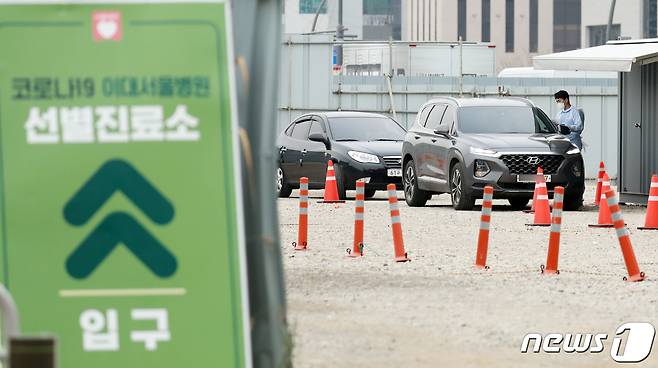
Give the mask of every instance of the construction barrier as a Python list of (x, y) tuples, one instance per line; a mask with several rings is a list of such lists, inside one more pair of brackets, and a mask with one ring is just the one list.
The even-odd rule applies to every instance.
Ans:
[(484, 190), (479, 233), (475, 265), (478, 268), (483, 269), (487, 269), (490, 267), (486, 265), (487, 258), (489, 237), (490, 223), (492, 211), (492, 207), (493, 193), (494, 191), (492, 186), (485, 186)]
[(307, 240), (308, 232), (308, 195), (309, 197), (308, 185), (309, 181), (307, 177), (300, 178), (299, 203), (299, 219), (298, 240), (296, 244), (294, 244), (296, 250), (306, 250), (308, 245), (308, 238)]
[(652, 176), (647, 206), (647, 211), (645, 221), (645, 225), (641, 227), (638, 227), (638, 229), (643, 230), (658, 230), (658, 176), (654, 174)]
[[(645, 279), (645, 274), (641, 272), (631, 243), (630, 236), (623, 219), (617, 194), (611, 187), (608, 175), (603, 171), (601, 175), (599, 202), (599, 223), (588, 226), (595, 227), (615, 227), (628, 275), (623, 278), (627, 281), (641, 281)], [(545, 179), (539, 170), (536, 186), (536, 204), (533, 224), (525, 224), (531, 226), (550, 226), (550, 232), (546, 264), (540, 266), (542, 274), (560, 274), (558, 266), (565, 188), (560, 186), (555, 187), (552, 213), (546, 225), (545, 212), (549, 211), (548, 194)], [(483, 194), (475, 267), (481, 269), (489, 269), (487, 261), (494, 190), (492, 186), (485, 186)], [(396, 185), (390, 183), (387, 187), (394, 249), (394, 261), (399, 262), (410, 261), (405, 250)], [(364, 255), (365, 181), (357, 180), (356, 188), (353, 246), (346, 251), (350, 257), (359, 257)], [(299, 201), (299, 225), (297, 242), (293, 244), (295, 250), (306, 250), (308, 246), (309, 179), (303, 176), (300, 180)], [(654, 174), (652, 178), (645, 225), (639, 229), (658, 230), (658, 176)], [(330, 162), (328, 170), (327, 182), (333, 180), (333, 167)]]
[(592, 224), (588, 225), (589, 227), (604, 228), (609, 228), (613, 227), (613, 222), (607, 200), (605, 196), (607, 191), (611, 190), (610, 180), (606, 172), (605, 174), (604, 172), (603, 177), (600, 201), (599, 205), (598, 220), (596, 224)]
[(363, 241), (364, 233), (364, 214), (365, 192), (365, 182), (359, 179), (356, 183), (355, 214), (354, 231), (353, 245), (352, 249), (347, 248), (347, 252), (350, 257), (358, 257), (363, 256), (363, 249), (364, 245)]
[(397, 196), (396, 184), (388, 184), (387, 187), (389, 204), (390, 208), (391, 224), (393, 238), (395, 258), (395, 262), (405, 262), (410, 260), (407, 256), (404, 245), (402, 232), (401, 219)]
[(599, 170), (597, 179), (597, 183), (595, 195), (595, 204), (597, 207), (600, 203), (602, 192), (602, 186), (603, 178), (605, 173), (605, 167), (604, 162), (601, 161), (599, 166)]
[(345, 201), (339, 198), (336, 180), (334, 166), (333, 161), (329, 160), (327, 166), (327, 171), (325, 183), (324, 193), (323, 200), (317, 202), (319, 203), (344, 203)]
[(629, 233), (625, 225), (619, 204), (618, 198), (613, 190), (609, 189), (605, 194), (607, 204), (610, 209), (616, 232), (620, 245), (625, 264), (627, 269), (628, 277), (624, 277), (624, 280), (633, 282), (645, 280), (645, 274), (639, 270), (639, 268), (631, 242)]
[(542, 274), (559, 274), (558, 266), (559, 250), (562, 218), (564, 194), (565, 190), (564, 187), (558, 186), (554, 189), (553, 209), (548, 251), (546, 265), (542, 265), (541, 268)]
[(539, 187), (539, 183), (541, 182), (540, 177), (543, 178), (543, 170), (540, 166), (537, 169), (537, 176), (535, 180), (535, 185), (533, 195), (533, 197), (530, 210), (523, 210), (524, 213), (534, 213), (535, 209), (535, 204), (536, 204)]
[(550, 208), (549, 201), (548, 192), (544, 176), (542, 175), (537, 178), (539, 182), (536, 184), (537, 188), (536, 204), (534, 207), (534, 219), (533, 223), (525, 224), (528, 226), (550, 226), (551, 222), (550, 215)]

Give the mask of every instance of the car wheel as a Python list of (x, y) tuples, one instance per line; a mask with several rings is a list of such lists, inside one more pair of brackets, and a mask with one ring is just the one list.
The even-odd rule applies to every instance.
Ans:
[(472, 210), (475, 203), (475, 198), (470, 190), (466, 188), (465, 180), (465, 171), (461, 162), (459, 162), (452, 167), (450, 178), (450, 191), (453, 208), (457, 210)]
[(581, 195), (572, 196), (566, 195), (564, 199), (563, 206), (564, 210), (567, 211), (576, 211), (580, 209), (583, 205), (584, 199), (583, 201), (583, 196)]
[(403, 174), (403, 183), (405, 199), (406, 203), (410, 206), (415, 207), (421, 207), (425, 205), (427, 201), (431, 196), (429, 193), (423, 190), (419, 189), (417, 180), (417, 176), (414, 162), (410, 159), (405, 166)]
[(292, 191), (292, 189), (290, 185), (286, 183), (284, 171), (279, 167), (276, 172), (276, 180), (277, 196), (281, 198), (285, 198), (289, 197)]
[(514, 210), (522, 210), (526, 208), (530, 200), (530, 198), (509, 198), (508, 200), (511, 206)]
[(375, 196), (376, 192), (376, 190), (374, 189), (365, 189), (364, 195), (365, 193), (365, 198), (371, 198)]
[(347, 196), (346, 193), (346, 189), (345, 182), (340, 165), (334, 164), (334, 173), (339, 200), (345, 200)]

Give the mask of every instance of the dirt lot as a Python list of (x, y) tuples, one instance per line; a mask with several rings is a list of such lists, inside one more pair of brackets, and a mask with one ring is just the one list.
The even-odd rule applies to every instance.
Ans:
[[(353, 201), (338, 205), (315, 203), (322, 193), (312, 191), (309, 215), (309, 251), (296, 253), (291, 246), (297, 235), (298, 198), (296, 190), (291, 198), (279, 200), (280, 229), (288, 299), (288, 317), (294, 339), (294, 365), (298, 367), (553, 367), (561, 366), (586, 367), (615, 366), (609, 352), (616, 328), (624, 322), (658, 322), (658, 232), (641, 232), (634, 229), (644, 221), (644, 207), (622, 207), (640, 266), (649, 278), (643, 283), (628, 283), (621, 280), (626, 272), (614, 229), (591, 229), (586, 226), (597, 219), (596, 209), (590, 206), (579, 212), (564, 213), (558, 276), (541, 276), (538, 267), (546, 261), (549, 228), (529, 228), (524, 225), (533, 216), (510, 210), (506, 201), (494, 201), (488, 264), (492, 267), (487, 272), (474, 269), (479, 211), (459, 212), (452, 210), (448, 195), (435, 196), (425, 208), (409, 208), (403, 201), (403, 193), (399, 192), (404, 239), (411, 262), (395, 264), (387, 201), (383, 192), (366, 202), (365, 225), (365, 256), (358, 259), (347, 258), (345, 250), (351, 246), (353, 226)], [(579, 354), (519, 353), (523, 335), (530, 333), (608, 333), (604, 351), (599, 354)], [(658, 353), (654, 353), (639, 366), (657, 366)], [(585, 202), (593, 201), (593, 188), (589, 187)]]

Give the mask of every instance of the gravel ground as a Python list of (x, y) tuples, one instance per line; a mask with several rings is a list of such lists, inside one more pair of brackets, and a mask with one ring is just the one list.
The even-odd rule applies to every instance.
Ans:
[[(510, 210), (506, 201), (494, 201), (488, 262), (491, 270), (481, 271), (473, 267), (479, 222), (479, 211), (453, 211), (448, 195), (435, 196), (425, 208), (410, 208), (404, 203), (402, 192), (398, 192), (406, 250), (412, 262), (394, 263), (388, 203), (383, 192), (365, 203), (365, 256), (358, 259), (346, 258), (346, 248), (351, 247), (353, 226), (353, 201), (338, 205), (316, 203), (323, 193), (311, 190), (309, 225), (309, 251), (295, 253), (291, 244), (297, 237), (298, 195), (296, 190), (291, 198), (278, 200), (283, 260), (286, 273), (288, 317), (294, 345), (293, 362), (296, 367), (581, 367), (615, 366), (609, 354), (615, 329), (624, 322), (658, 322), (658, 232), (641, 232), (634, 229), (644, 221), (644, 207), (622, 207), (641, 270), (649, 277), (644, 283), (623, 282), (626, 271), (614, 229), (591, 229), (586, 225), (597, 220), (596, 208), (589, 205), (583, 211), (564, 213), (558, 276), (541, 276), (538, 267), (546, 261), (549, 228), (530, 228), (523, 225), (532, 219), (532, 215)], [(524, 334), (531, 333), (608, 333), (604, 352), (597, 354), (577, 354), (519, 353)], [(656, 366), (658, 362), (656, 351), (642, 363), (634, 366)], [(588, 186), (586, 203), (593, 201), (593, 186)]]

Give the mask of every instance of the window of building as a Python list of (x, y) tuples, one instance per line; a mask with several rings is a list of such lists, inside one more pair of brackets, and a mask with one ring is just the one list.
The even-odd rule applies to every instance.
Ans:
[(514, 37), (515, 15), (514, 9), (515, 1), (513, 0), (506, 0), (505, 7), (505, 12), (506, 16), (505, 19), (506, 26), (505, 27), (506, 31), (505, 36), (505, 52), (514, 52)]
[(658, 15), (657, 0), (644, 0), (643, 8), (644, 28), (644, 38), (657, 38), (657, 19)]
[(553, 33), (553, 52), (560, 52), (581, 48), (581, 0), (554, 0), (553, 4), (554, 16), (553, 22), (554, 26)]
[[(322, 0), (299, 0), (299, 14), (315, 14), (322, 3)], [(320, 10), (320, 14), (327, 14), (327, 3), (326, 1)]]
[(538, 50), (538, 0), (530, 0), (529, 7), (529, 53), (536, 53)]
[(491, 5), (490, 0), (482, 0), (481, 6), (482, 5), (481, 9), (482, 21), (481, 26), (482, 42), (491, 42), (490, 33), (491, 18), (490, 15)]
[(462, 40), (466, 40), (467, 17), (466, 0), (458, 0), (458, 40), (460, 36)]
[(363, 0), (363, 40), (387, 40), (391, 38), (396, 41), (401, 39), (401, 0)]
[(388, 0), (363, 0), (363, 14), (375, 14), (379, 15), (386, 14), (390, 14), (391, 6), (394, 1)]
[[(588, 46), (591, 47), (596, 46), (603, 45), (607, 42), (606, 38), (606, 33), (607, 25), (597, 25), (593, 26), (587, 26), (588, 38)], [(620, 24), (613, 24), (611, 30), (610, 38), (614, 40), (619, 38), (621, 34), (621, 28)]]

